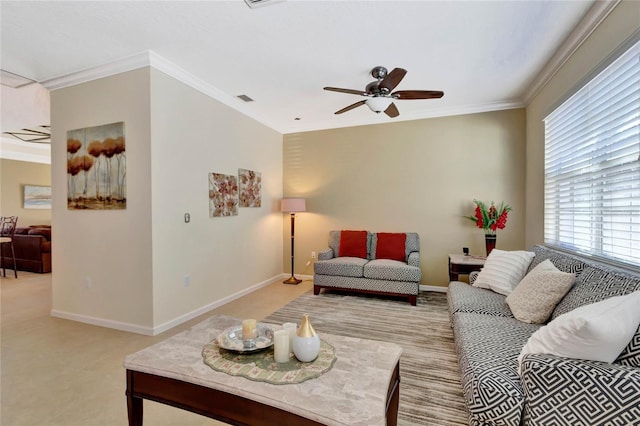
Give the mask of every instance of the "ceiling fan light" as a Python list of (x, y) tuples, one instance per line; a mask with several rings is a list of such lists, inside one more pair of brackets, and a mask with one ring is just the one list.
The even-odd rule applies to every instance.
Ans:
[(384, 97), (373, 97), (366, 100), (365, 102), (370, 109), (375, 112), (378, 113), (385, 111), (389, 106), (393, 100), (392, 98)]

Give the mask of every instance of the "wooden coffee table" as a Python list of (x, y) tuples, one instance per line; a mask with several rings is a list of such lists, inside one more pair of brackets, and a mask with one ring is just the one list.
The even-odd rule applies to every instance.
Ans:
[(397, 344), (320, 333), (321, 338), (334, 346), (337, 359), (332, 369), (320, 377), (297, 384), (276, 385), (255, 381), (213, 370), (203, 362), (201, 353), (204, 345), (212, 341), (226, 328), (240, 323), (239, 319), (221, 315), (212, 317), (184, 332), (126, 357), (124, 365), (127, 371), (127, 398), (129, 425), (142, 425), (144, 399), (160, 402), (232, 424), (263, 425), (396, 425), (399, 399), (399, 361), (402, 350)]

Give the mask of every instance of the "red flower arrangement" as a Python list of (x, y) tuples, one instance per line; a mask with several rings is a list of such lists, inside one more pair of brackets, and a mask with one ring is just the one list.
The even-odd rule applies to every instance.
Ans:
[(474, 199), (473, 201), (476, 206), (474, 216), (464, 216), (473, 221), (479, 229), (484, 229), (486, 235), (494, 235), (497, 229), (504, 229), (506, 225), (508, 214), (512, 209), (508, 204), (501, 203), (498, 209), (493, 201), (492, 201), (489, 207), (483, 202)]

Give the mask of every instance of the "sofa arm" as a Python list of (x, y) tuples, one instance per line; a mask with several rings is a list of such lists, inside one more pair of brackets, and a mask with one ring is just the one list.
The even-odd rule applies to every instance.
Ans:
[(329, 260), (335, 257), (332, 249), (330, 247), (329, 249), (322, 251), (318, 252), (318, 260)]
[(420, 267), (420, 263), (419, 252), (413, 252), (409, 253), (409, 255), (407, 259), (407, 264), (410, 266)]
[(525, 396), (524, 424), (531, 425), (567, 424), (583, 425), (600, 424), (640, 424), (640, 405), (637, 398), (640, 393), (640, 368), (630, 367), (615, 364), (566, 358), (545, 354), (530, 354), (525, 356), (522, 363), (521, 382)]

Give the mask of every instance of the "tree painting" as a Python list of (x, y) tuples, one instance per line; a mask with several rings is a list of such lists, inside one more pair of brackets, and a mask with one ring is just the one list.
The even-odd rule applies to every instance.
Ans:
[(239, 181), (239, 207), (261, 207), (261, 173), (244, 169), (238, 169)]
[(104, 125), (67, 131), (67, 203), (68, 209), (75, 210), (91, 209), (96, 210), (107, 210), (126, 209), (126, 161), (124, 127), (124, 122), (119, 122)]
[(237, 177), (232, 175), (227, 175), (215, 173), (209, 173), (209, 201), (210, 217), (234, 216), (238, 215), (238, 188)]

